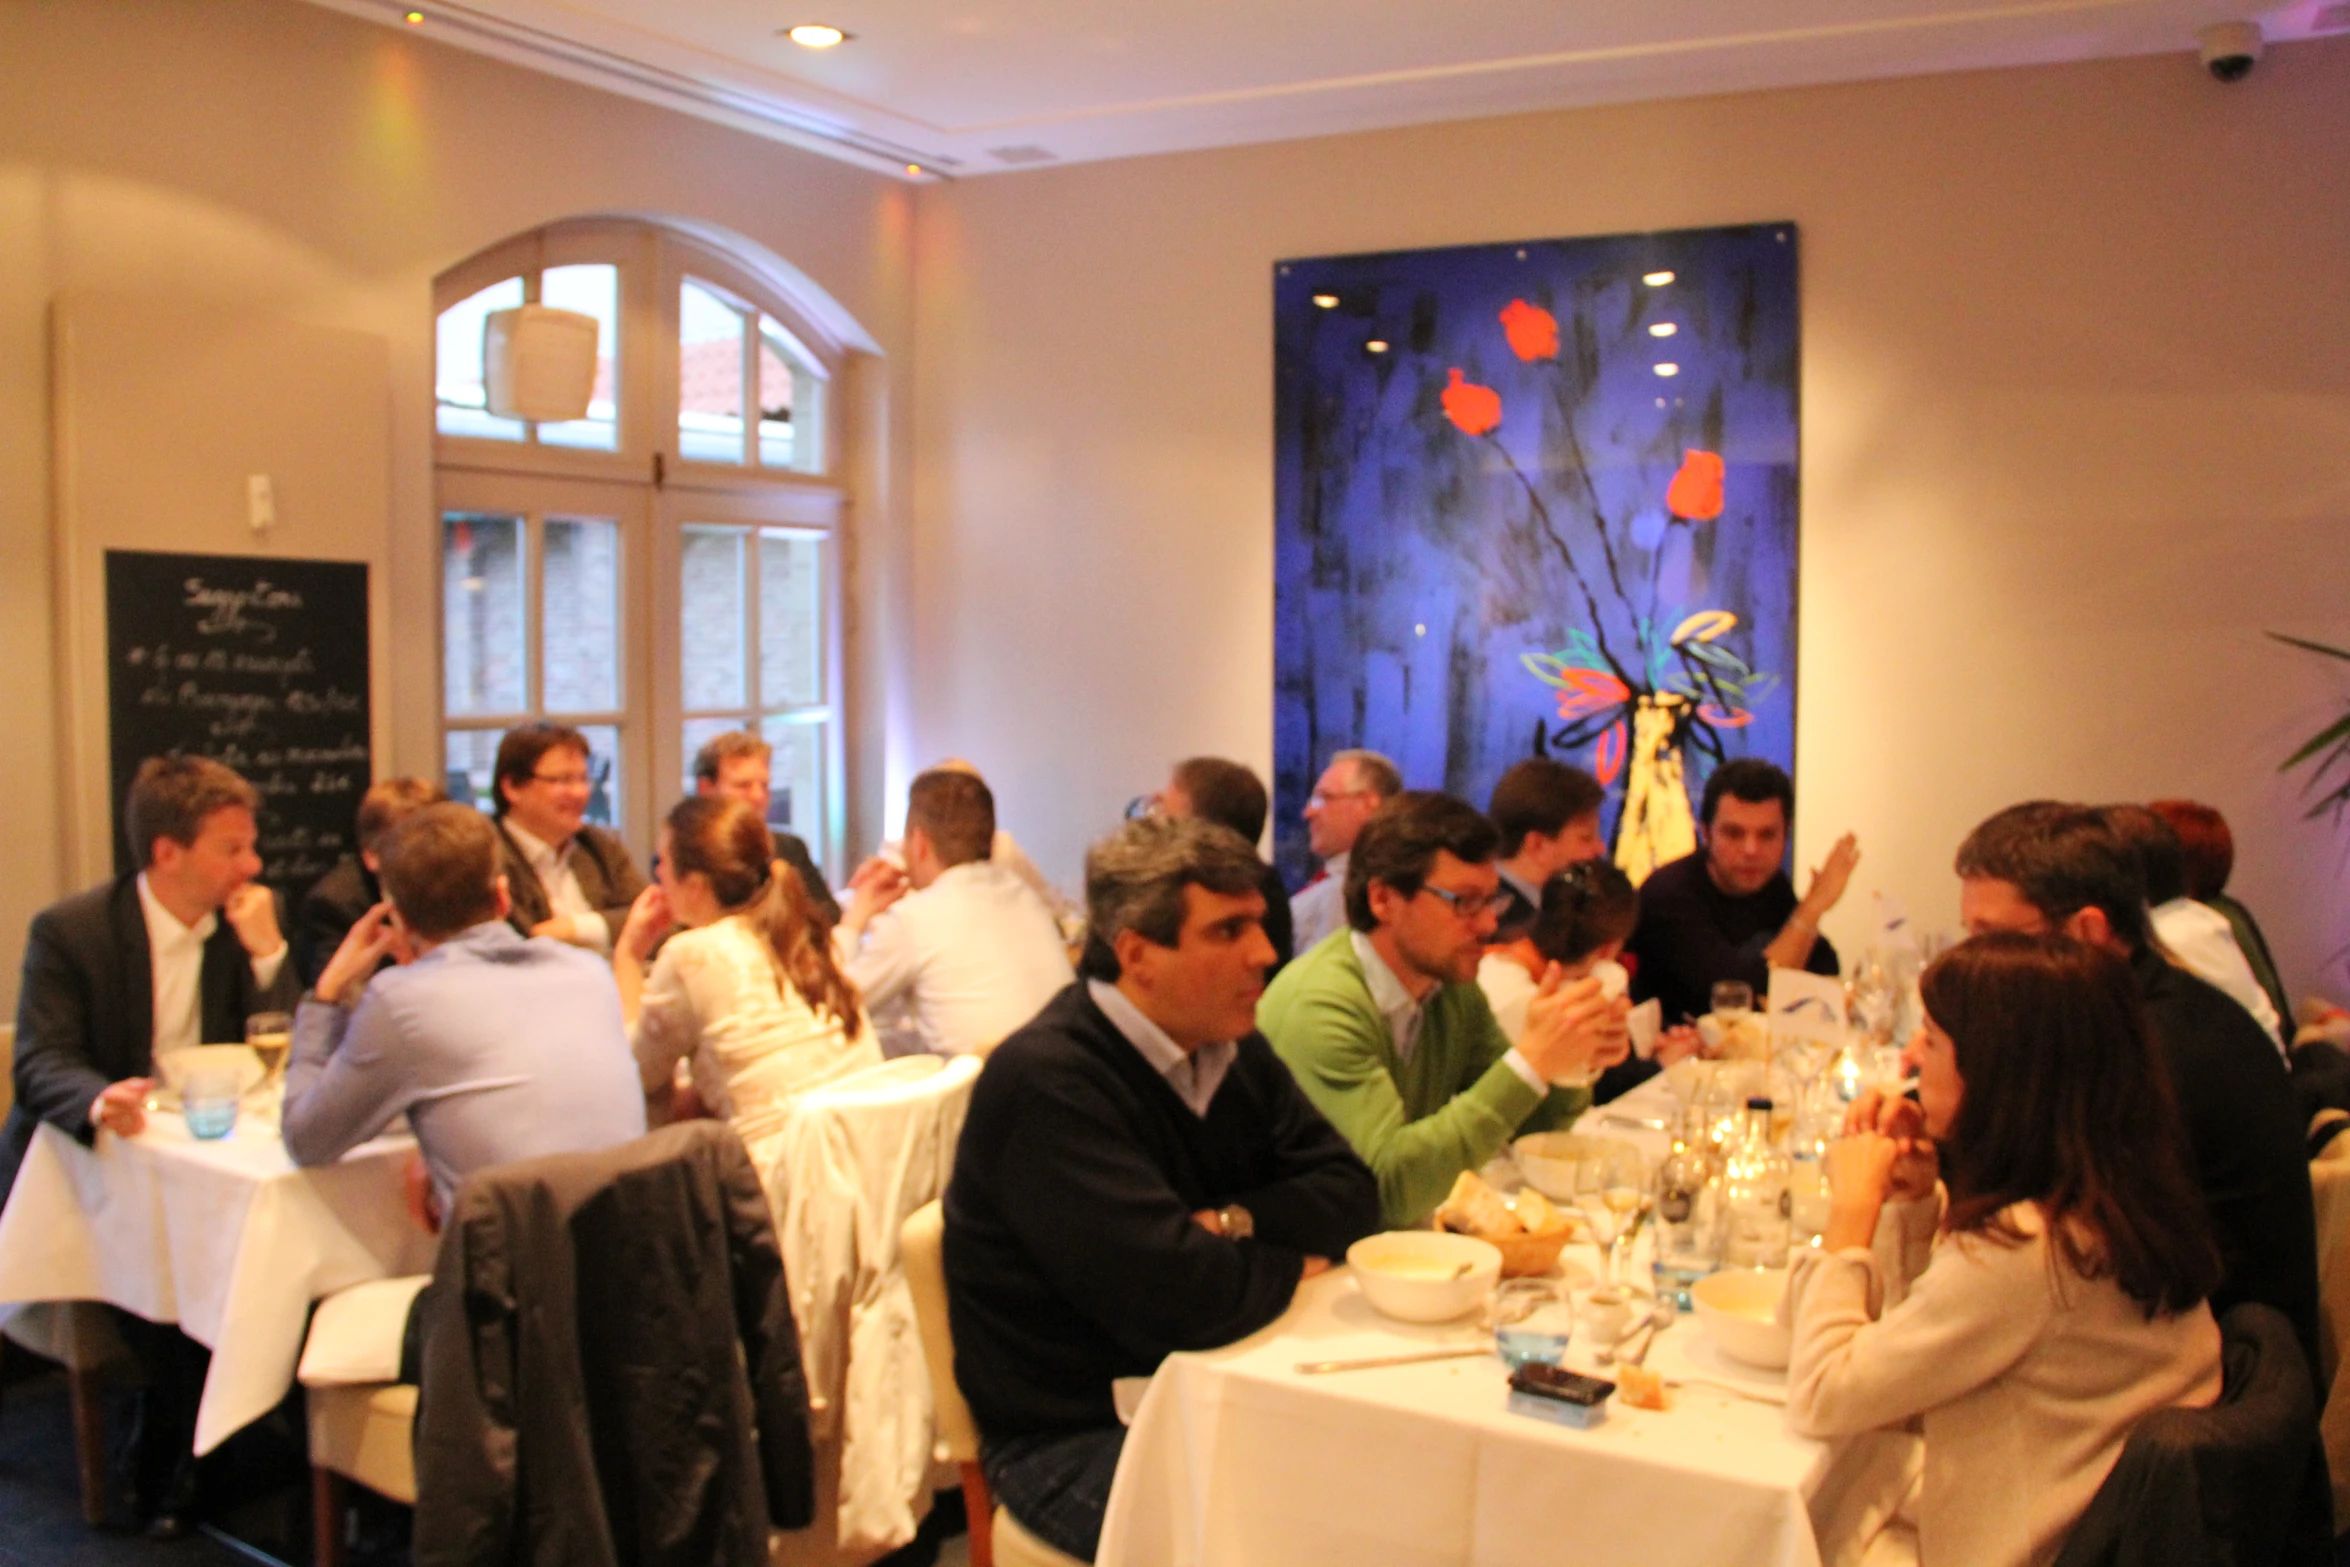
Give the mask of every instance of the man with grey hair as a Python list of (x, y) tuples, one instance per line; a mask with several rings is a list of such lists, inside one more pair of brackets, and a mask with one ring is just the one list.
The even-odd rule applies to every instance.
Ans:
[(1344, 892), (1349, 858), (1358, 833), (1380, 806), (1403, 790), (1401, 775), (1393, 762), (1376, 751), (1354, 749), (1338, 751), (1320, 776), (1302, 812), (1313, 854), (1324, 862), (1322, 871), (1290, 900), (1295, 954), (1303, 955), (1318, 942), (1347, 926)]
[(1070, 1555), (1092, 1560), (1124, 1433), (1112, 1401), (1114, 1380), (1150, 1375), (1168, 1353), (1226, 1345), (1279, 1317), (1298, 1285), (1381, 1224), (1373, 1175), (1311, 1104), (1253, 1025), (1270, 960), (1256, 853), (1232, 830), (1200, 819), (1133, 821), (1094, 846), (1087, 859), (1088, 973), (996, 1048), (974, 1090), (945, 1203), (944, 1257), (958, 1380), (983, 1436), (983, 1463), (996, 1496), (1027, 1529)]

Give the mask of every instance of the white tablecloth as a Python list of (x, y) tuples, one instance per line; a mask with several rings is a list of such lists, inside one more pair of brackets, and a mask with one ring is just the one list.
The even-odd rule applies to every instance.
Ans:
[(151, 1114), (146, 1132), (129, 1140), (102, 1133), (91, 1149), (47, 1125), (38, 1129), (0, 1219), (0, 1306), (70, 1300), (105, 1301), (150, 1320), (175, 1323), (214, 1352), (197, 1419), (194, 1448), (201, 1455), (278, 1403), (293, 1383), (311, 1304), (328, 1293), (370, 1279), (430, 1271), (435, 1243), (408, 1215), (401, 1174), (414, 1146), (406, 1136), (377, 1139), (331, 1167), (297, 1171), (267, 1120), (246, 1120), (225, 1140), (204, 1143), (191, 1138), (177, 1114)]
[[(1507, 1411), (1506, 1371), (1495, 1356), (1301, 1377), (1296, 1363), (1490, 1341), (1462, 1323), (1418, 1328), (1377, 1316), (1342, 1267), (1304, 1284), (1287, 1315), (1257, 1336), (1214, 1352), (1172, 1356), (1159, 1370), (1128, 1435), (1097, 1560), (1107, 1567), (1286, 1567), (1312, 1562), (1380, 1563), (1384, 1567), (1551, 1567), (1571, 1558), (1579, 1567), (1744, 1564), (1760, 1567), (1815, 1567), (1820, 1559), (1806, 1502), (1828, 1476), (1827, 1448), (1786, 1432), (1783, 1409), (1691, 1385), (1677, 1390), (1671, 1411), (1635, 1410), (1614, 1399), (1606, 1421), (1584, 1432)], [(1784, 1395), (1784, 1375), (1744, 1369), (1719, 1354), (1690, 1316), (1659, 1335), (1646, 1363), (1669, 1377), (1703, 1377)], [(1566, 1254), (1569, 1269), (1596, 1272), (1598, 1253), (1582, 1246)], [(1579, 1340), (1566, 1356), (1570, 1366), (1603, 1375)], [(1622, 1113), (1655, 1114), (1643, 1096)]]

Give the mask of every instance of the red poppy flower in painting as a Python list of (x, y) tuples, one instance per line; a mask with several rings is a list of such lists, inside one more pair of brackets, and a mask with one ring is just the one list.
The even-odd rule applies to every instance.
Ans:
[(1693, 522), (1714, 520), (1724, 508), (1724, 461), (1718, 453), (1686, 448), (1683, 463), (1668, 485), (1666, 500), (1667, 509), (1676, 517)]
[(1627, 742), (1627, 727), (1623, 721), (1619, 720), (1602, 733), (1595, 744), (1593, 754), (1593, 772), (1602, 785), (1612, 784), (1620, 773), (1624, 765)]
[(1498, 314), (1511, 350), (1524, 362), (1540, 359), (1556, 359), (1559, 351), (1558, 323), (1551, 313), (1520, 299), (1514, 299)]
[(1625, 683), (1610, 673), (1590, 668), (1574, 667), (1559, 670), (1557, 708), (1562, 719), (1571, 719), (1618, 706), (1629, 698), (1629, 690)]
[(1484, 435), (1498, 426), (1502, 417), (1501, 399), (1492, 388), (1465, 381), (1462, 369), (1452, 368), (1449, 372), (1449, 383), (1441, 394), (1441, 402), (1446, 415), (1461, 431), (1471, 436)]

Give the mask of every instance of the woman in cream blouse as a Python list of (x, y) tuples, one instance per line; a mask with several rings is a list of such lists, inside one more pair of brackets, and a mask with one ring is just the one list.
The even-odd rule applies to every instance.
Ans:
[[(2220, 1278), (2220, 1263), (2189, 1168), (2185, 1133), (2145, 1027), (2131, 974), (2119, 956), (2057, 936), (1977, 936), (1937, 960), (1921, 981), (1927, 1020), (1908, 1052), (1918, 1075), (1917, 1100), (1863, 1098), (1827, 1159), (1834, 1199), (1821, 1250), (1800, 1255), (1791, 1279), (1790, 1423), (1803, 1434), (1837, 1438), (1918, 1421), (1923, 1437), (1922, 1476), (1885, 1533), (1868, 1542), (1867, 1562), (1918, 1560), (1932, 1567), (2036, 1567), (2054, 1560), (2141, 1416), (2168, 1406), (2209, 1406), (2221, 1392), (2220, 1334), (2204, 1299)], [(1860, 1560), (1859, 1541), (1822, 1540), (1832, 1560)]]
[[(647, 1096), (657, 1097), (673, 1083), (678, 1061), (689, 1060), (692, 1083), (704, 1106), (733, 1123), (763, 1175), (770, 1173), (786, 1115), (797, 1095), (883, 1059), (854, 988), (837, 968), (798, 876), (787, 864), (772, 859), (768, 828), (751, 806), (724, 796), (696, 796), (674, 808), (661, 835), (656, 883), (637, 898), (615, 947), (614, 968)], [(646, 955), (673, 927), (680, 927), (661, 948), (648, 977)]]

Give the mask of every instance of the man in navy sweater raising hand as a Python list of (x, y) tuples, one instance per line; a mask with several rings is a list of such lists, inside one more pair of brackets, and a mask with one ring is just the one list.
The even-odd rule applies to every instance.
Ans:
[(1373, 1175), (1307, 1099), (1253, 1024), (1272, 950), (1261, 926), (1266, 908), (1255, 851), (1229, 829), (1198, 820), (1132, 821), (1087, 856), (1087, 973), (996, 1049), (977, 1083), (944, 1207), (944, 1249), (957, 1377), (983, 1436), (983, 1462), (996, 1497), (1026, 1528), (1066, 1553), (1092, 1560), (1124, 1435), (1111, 1398), (1114, 1379), (1150, 1375), (1167, 1353), (1223, 1346), (1264, 1326), (1284, 1312), (1297, 1286), (1382, 1223)]

